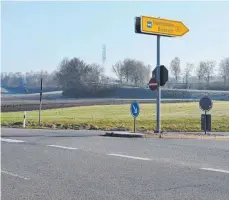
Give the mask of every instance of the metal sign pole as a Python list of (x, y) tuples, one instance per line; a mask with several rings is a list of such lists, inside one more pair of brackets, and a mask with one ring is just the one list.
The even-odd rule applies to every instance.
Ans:
[(134, 134), (136, 131), (136, 117), (134, 117)]
[(206, 110), (205, 113), (205, 134), (206, 136), (207, 123), (207, 118), (206, 120), (207, 115), (206, 114)]
[(157, 35), (157, 81), (158, 85), (157, 90), (157, 133), (160, 133), (161, 131), (160, 116), (160, 105), (161, 97), (160, 82), (160, 35)]
[(41, 113), (42, 99), (42, 84), (43, 78), (41, 78), (41, 87), (40, 96), (40, 100), (39, 113), (39, 125), (41, 125)]

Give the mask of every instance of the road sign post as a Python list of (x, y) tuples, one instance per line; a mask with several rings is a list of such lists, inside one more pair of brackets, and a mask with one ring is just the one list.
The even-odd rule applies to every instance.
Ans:
[(130, 109), (131, 113), (134, 118), (134, 134), (136, 131), (136, 119), (138, 116), (140, 112), (140, 108), (138, 102), (137, 101), (133, 101), (131, 104)]
[(209, 132), (211, 129), (211, 115), (207, 115), (207, 111), (210, 111), (213, 105), (213, 103), (210, 97), (206, 95), (201, 98), (199, 103), (200, 109), (204, 111), (205, 113), (205, 114), (201, 116), (201, 129), (205, 131), (205, 135), (207, 133), (207, 129)]
[(41, 78), (41, 86), (40, 95), (40, 99), (39, 112), (39, 127), (41, 124), (41, 116), (42, 102), (42, 89), (43, 83), (42, 85), (43, 81), (43, 78)]
[(157, 91), (157, 127), (156, 132), (158, 133), (162, 132), (159, 130), (161, 130), (160, 115), (160, 108), (161, 96), (160, 81), (160, 37), (158, 34), (157, 39), (157, 84), (158, 82)]
[(158, 82), (157, 91), (157, 128), (156, 132), (159, 133), (161, 132), (160, 111), (161, 93), (160, 87), (161, 85), (160, 80), (161, 82), (160, 69), (160, 36), (170, 37), (181, 36), (182, 36), (190, 30), (182, 23), (183, 22), (171, 20), (152, 17), (144, 16), (140, 16), (142, 17), (136, 17), (135, 20), (135, 33), (145, 34), (152, 35), (157, 35), (157, 57), (156, 74), (157, 84)]
[(207, 128), (207, 118), (206, 120), (207, 116), (206, 118), (207, 114), (207, 111), (205, 111), (205, 134), (206, 136)]
[(136, 117), (134, 117), (134, 134), (136, 131)]

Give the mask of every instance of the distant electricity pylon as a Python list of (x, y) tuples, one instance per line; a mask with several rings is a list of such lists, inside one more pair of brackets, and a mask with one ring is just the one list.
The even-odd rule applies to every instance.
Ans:
[(106, 53), (106, 44), (103, 44), (102, 47), (102, 67), (105, 69)]

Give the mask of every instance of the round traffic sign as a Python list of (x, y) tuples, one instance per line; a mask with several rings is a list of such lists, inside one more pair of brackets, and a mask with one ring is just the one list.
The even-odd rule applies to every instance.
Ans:
[(149, 85), (149, 88), (153, 91), (157, 89), (157, 82), (156, 78), (151, 78), (148, 85)]
[(200, 99), (199, 105), (201, 110), (206, 111), (212, 110), (211, 109), (213, 105), (213, 103), (210, 97), (206, 95), (204, 96)]
[(139, 113), (140, 113), (140, 109), (139, 105), (137, 101), (133, 101), (131, 104), (130, 110), (133, 117), (138, 117)]

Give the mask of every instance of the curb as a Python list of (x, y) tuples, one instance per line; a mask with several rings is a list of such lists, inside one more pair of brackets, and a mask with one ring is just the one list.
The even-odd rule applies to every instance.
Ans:
[(202, 135), (172, 135), (160, 134), (162, 135), (156, 134), (147, 134), (137, 133), (119, 132), (107, 132), (101, 136), (105, 136), (112, 137), (131, 138), (144, 138), (148, 139), (152, 138), (157, 139), (194, 139), (211, 140), (229, 140), (229, 136), (219, 136), (215, 135), (211, 136), (207, 135), (208, 136)]
[(196, 139), (211, 140), (229, 140), (229, 136), (212, 136), (196, 135), (165, 135), (161, 134), (161, 136), (159, 135), (145, 135), (144, 139), (145, 138), (154, 138), (169, 139)]

